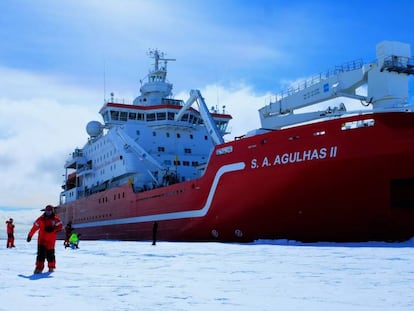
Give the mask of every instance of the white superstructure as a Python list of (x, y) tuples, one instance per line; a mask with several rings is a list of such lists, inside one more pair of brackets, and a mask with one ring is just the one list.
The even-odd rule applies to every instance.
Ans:
[[(158, 50), (152, 50), (149, 55), (155, 60), (154, 66), (147, 76), (147, 80), (140, 88), (140, 95), (130, 104), (107, 102), (100, 110), (104, 123), (93, 121), (89, 122), (86, 129), (90, 138), (83, 148), (75, 150), (65, 164), (66, 177), (61, 196), (61, 203), (72, 201), (126, 183), (131, 183), (136, 191), (142, 191), (200, 177), (215, 144), (222, 143), (231, 115), (209, 111), (199, 90), (192, 90), (189, 99), (185, 102), (172, 97), (172, 84), (167, 82), (167, 62), (174, 60), (165, 58)], [(195, 102), (199, 106), (193, 108)]]

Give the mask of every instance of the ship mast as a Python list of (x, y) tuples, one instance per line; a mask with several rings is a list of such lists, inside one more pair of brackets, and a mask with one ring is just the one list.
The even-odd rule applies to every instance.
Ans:
[(154, 50), (149, 50), (148, 53), (149, 56), (155, 59), (154, 68), (155, 70), (153, 71), (158, 71), (159, 69), (159, 60), (164, 61), (165, 69), (166, 72), (167, 66), (167, 62), (170, 61), (176, 61), (176, 59), (168, 58), (164, 58), (164, 52), (161, 52), (157, 49), (152, 49)]
[[(149, 72), (147, 76), (147, 81), (143, 84), (141, 79), (141, 86), (140, 91), (141, 95), (134, 99), (133, 104), (136, 105), (155, 105), (160, 103), (163, 98), (167, 98), (171, 96), (172, 92), (172, 84), (166, 81), (167, 71), (167, 65), (168, 61), (175, 61), (175, 59), (169, 58), (164, 58), (164, 53), (159, 51), (158, 49), (148, 50), (147, 55), (148, 53), (149, 57), (154, 58), (154, 66)], [(160, 61), (164, 61), (164, 65), (160, 65)]]
[[(152, 81), (165, 82), (167, 73), (167, 65), (168, 61), (176, 61), (176, 59), (170, 58), (164, 58), (164, 52), (162, 52), (157, 49), (153, 49), (148, 51), (148, 55), (155, 60), (154, 65), (154, 69), (149, 73), (148, 78), (148, 82)], [(160, 64), (159, 66), (160, 61), (164, 61), (164, 66), (160, 68)]]

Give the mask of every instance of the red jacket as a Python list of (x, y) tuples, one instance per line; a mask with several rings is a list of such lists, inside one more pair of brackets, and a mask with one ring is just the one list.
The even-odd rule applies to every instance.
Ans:
[(48, 249), (54, 249), (55, 245), (56, 237), (56, 233), (62, 230), (63, 224), (59, 218), (57, 214), (52, 214), (51, 217), (48, 217), (44, 214), (38, 218), (34, 223), (28, 235), (31, 239), (38, 229), (39, 231), (38, 240), (38, 244), (44, 245)]
[(7, 227), (7, 234), (13, 234), (14, 232), (14, 224), (12, 222), (8, 221), (6, 221)]

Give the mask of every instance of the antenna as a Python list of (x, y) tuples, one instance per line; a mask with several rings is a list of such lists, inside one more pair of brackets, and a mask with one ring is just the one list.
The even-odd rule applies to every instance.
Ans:
[(159, 70), (159, 60), (164, 61), (164, 65), (166, 67), (161, 70), (165, 70), (167, 66), (167, 62), (170, 61), (176, 61), (176, 59), (168, 58), (164, 58), (165, 53), (160, 51), (156, 48), (157, 49), (149, 49), (147, 53), (149, 56), (155, 59), (154, 69), (157, 71)]
[(103, 84), (104, 82), (103, 91), (103, 99), (104, 105), (106, 101), (105, 97), (106, 93), (106, 62), (104, 58), (104, 64), (103, 79), (104, 77), (103, 81), (104, 79)]

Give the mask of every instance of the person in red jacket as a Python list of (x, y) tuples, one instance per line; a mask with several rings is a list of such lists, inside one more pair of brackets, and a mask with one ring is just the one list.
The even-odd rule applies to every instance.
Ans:
[(13, 220), (11, 217), (7, 222), (6, 220), (7, 230), (7, 248), (11, 248), (15, 247), (14, 242), (14, 229), (15, 225), (13, 224)]
[(53, 272), (56, 267), (55, 251), (56, 233), (62, 230), (63, 224), (59, 218), (57, 214), (55, 214), (53, 205), (48, 205), (40, 211), (45, 211), (34, 223), (27, 237), (27, 242), (31, 241), (33, 235), (39, 230), (38, 239), (38, 245), (37, 254), (34, 273), (37, 274), (43, 272), (45, 259), (47, 259), (48, 263), (49, 272)]

